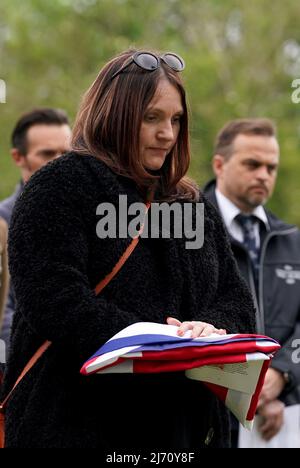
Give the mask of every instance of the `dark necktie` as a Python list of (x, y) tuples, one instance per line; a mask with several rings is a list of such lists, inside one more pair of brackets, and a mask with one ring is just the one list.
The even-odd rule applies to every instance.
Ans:
[(253, 215), (245, 215), (241, 213), (235, 217), (236, 221), (238, 222), (242, 229), (244, 237), (243, 242), (242, 242), (249, 254), (251, 261), (253, 269), (255, 279), (256, 283), (258, 280), (259, 260), (260, 254), (260, 250), (257, 246), (255, 231), (255, 223), (259, 220)]

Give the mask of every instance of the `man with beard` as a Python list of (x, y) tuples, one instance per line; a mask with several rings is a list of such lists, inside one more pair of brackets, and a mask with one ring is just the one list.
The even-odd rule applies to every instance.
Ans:
[[(273, 122), (267, 119), (241, 119), (229, 122), (218, 134), (214, 148), (213, 167), (216, 179), (208, 183), (204, 190), (205, 194), (221, 213), (231, 239), (231, 245), (241, 273), (251, 289), (257, 312), (256, 317), (257, 333), (269, 335), (281, 343), (282, 349), (277, 353), (267, 374), (260, 398), (258, 412), (263, 417), (259, 430), (263, 439), (270, 440), (279, 432), (283, 424), (284, 406), (300, 403), (300, 366), (293, 362), (292, 356), (300, 332), (300, 233), (297, 227), (286, 224), (263, 207), (272, 195), (276, 181), (279, 163), (279, 147)], [(238, 424), (233, 420), (232, 429), (232, 445), (236, 447), (238, 438)]]

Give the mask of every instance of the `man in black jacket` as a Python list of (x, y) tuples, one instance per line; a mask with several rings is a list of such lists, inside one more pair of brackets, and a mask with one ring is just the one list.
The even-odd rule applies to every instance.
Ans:
[[(259, 412), (263, 417), (264, 422), (260, 429), (263, 438), (269, 440), (279, 431), (283, 423), (283, 411), (284, 405), (300, 404), (300, 365), (297, 358), (297, 344), (299, 347), (300, 328), (300, 233), (297, 227), (285, 224), (263, 207), (272, 194), (275, 185), (279, 162), (279, 149), (274, 124), (266, 119), (242, 119), (227, 123), (217, 136), (214, 152), (213, 165), (216, 180), (209, 182), (204, 189), (205, 194), (219, 210), (230, 235), (232, 248), (241, 272), (251, 289), (257, 310), (256, 319), (258, 333), (269, 335), (280, 342), (282, 349), (276, 354), (268, 371), (259, 402)], [(233, 430), (233, 445), (237, 444), (237, 431)]]

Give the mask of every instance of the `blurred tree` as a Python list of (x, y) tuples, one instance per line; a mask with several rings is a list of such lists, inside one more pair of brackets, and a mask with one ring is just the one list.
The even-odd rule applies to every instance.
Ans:
[(19, 175), (9, 159), (9, 139), (12, 128), (20, 113), (38, 105), (64, 107), (74, 119), (80, 98), (106, 60), (117, 52), (132, 46), (176, 51), (184, 57), (187, 65), (184, 75), (190, 101), (193, 157), (190, 173), (201, 185), (211, 176), (210, 161), (215, 134), (226, 121), (233, 118), (249, 116), (267, 116), (277, 121), (282, 155), (282, 160), (277, 189), (270, 205), (277, 213), (292, 222), (300, 223), (300, 189), (299, 176), (300, 138), (299, 106), (291, 101), (292, 81), (300, 76), (300, 10), (298, 0), (254, 0), (247, 2), (240, 0), (163, 0), (27, 0), (23, 2), (16, 0), (0, 0), (0, 79), (5, 81), (7, 89), (6, 104), (0, 104), (0, 199), (10, 193)]

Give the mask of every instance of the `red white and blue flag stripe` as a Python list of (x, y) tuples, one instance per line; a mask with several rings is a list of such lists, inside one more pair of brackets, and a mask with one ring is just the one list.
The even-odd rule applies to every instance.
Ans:
[(127, 327), (109, 340), (90, 358), (83, 365), (81, 371), (82, 375), (112, 373), (155, 373), (181, 371), (186, 371), (186, 377), (202, 381), (214, 392), (237, 417), (245, 427), (251, 428), (264, 378), (272, 356), (280, 347), (276, 341), (268, 337), (260, 335), (242, 334), (221, 335), (213, 334), (207, 337), (191, 338), (191, 331), (186, 332), (182, 338), (176, 334), (179, 327), (149, 322), (140, 322)]

